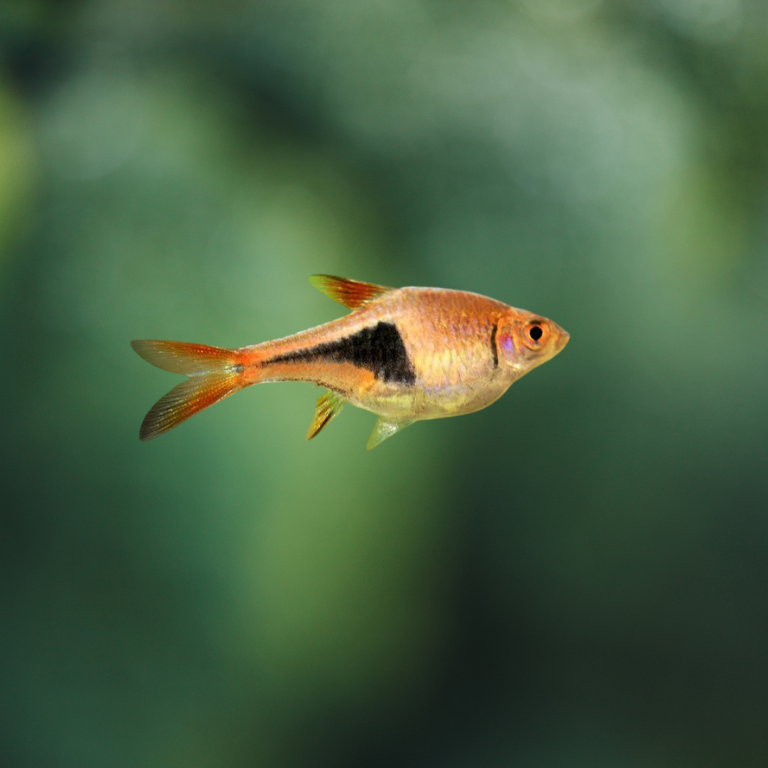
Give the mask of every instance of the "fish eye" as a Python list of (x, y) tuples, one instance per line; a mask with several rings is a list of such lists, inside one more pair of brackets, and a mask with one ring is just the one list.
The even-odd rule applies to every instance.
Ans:
[(523, 336), (523, 342), (530, 350), (538, 350), (547, 342), (548, 336), (548, 328), (544, 322), (536, 320), (527, 324), (524, 329)]

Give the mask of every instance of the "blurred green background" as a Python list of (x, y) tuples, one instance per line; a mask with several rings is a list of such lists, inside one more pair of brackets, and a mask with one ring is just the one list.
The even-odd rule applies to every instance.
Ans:
[[(0, 534), (0, 762), (4, 768), (343, 766), (495, 768), (763, 767), (768, 758), (768, 2), (753, 0), (228, 0), (214, 4), (176, 0), (2, 1), (0, 9), (0, 334), (3, 429)], [(132, 338), (165, 338), (235, 347), (293, 333), (344, 314), (306, 281), (316, 271), (390, 285), (427, 285), (476, 291), (553, 318), (572, 334), (567, 350), (480, 414), (417, 425), (371, 453), (364, 448), (375, 417), (349, 407), (316, 441), (304, 442), (318, 390), (303, 384), (251, 388), (150, 444), (137, 440), (143, 414), (179, 379), (145, 364), (127, 345)]]

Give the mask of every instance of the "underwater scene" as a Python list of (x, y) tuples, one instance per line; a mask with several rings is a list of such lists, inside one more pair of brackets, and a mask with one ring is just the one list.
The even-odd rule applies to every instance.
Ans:
[(4, 0), (0, 6), (0, 343), (3, 440), (0, 449), (0, 764), (6, 768), (429, 768), (763, 768), (768, 754), (768, 3), (757, 0), (229, 0), (211, 4), (170, 0)]

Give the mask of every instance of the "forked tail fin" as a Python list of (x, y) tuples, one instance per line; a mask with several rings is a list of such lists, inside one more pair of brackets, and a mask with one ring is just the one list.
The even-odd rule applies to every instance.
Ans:
[(243, 388), (242, 368), (237, 350), (188, 343), (152, 340), (137, 340), (131, 342), (133, 349), (143, 358), (154, 365), (165, 370), (186, 375), (189, 379), (176, 386), (156, 403), (144, 418), (140, 430), (140, 440), (148, 440), (167, 432), (195, 414)]

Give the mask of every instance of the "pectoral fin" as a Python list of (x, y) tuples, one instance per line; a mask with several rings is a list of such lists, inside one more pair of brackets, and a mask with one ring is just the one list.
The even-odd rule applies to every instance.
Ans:
[(399, 420), (386, 419), (380, 416), (367, 443), (367, 449), (369, 450), (374, 448), (382, 442), (393, 435), (412, 424), (415, 420), (411, 419)]
[(327, 391), (319, 397), (316, 404), (316, 408), (313, 420), (308, 431), (306, 439), (309, 440), (316, 436), (343, 408), (345, 401), (341, 396), (332, 391)]

